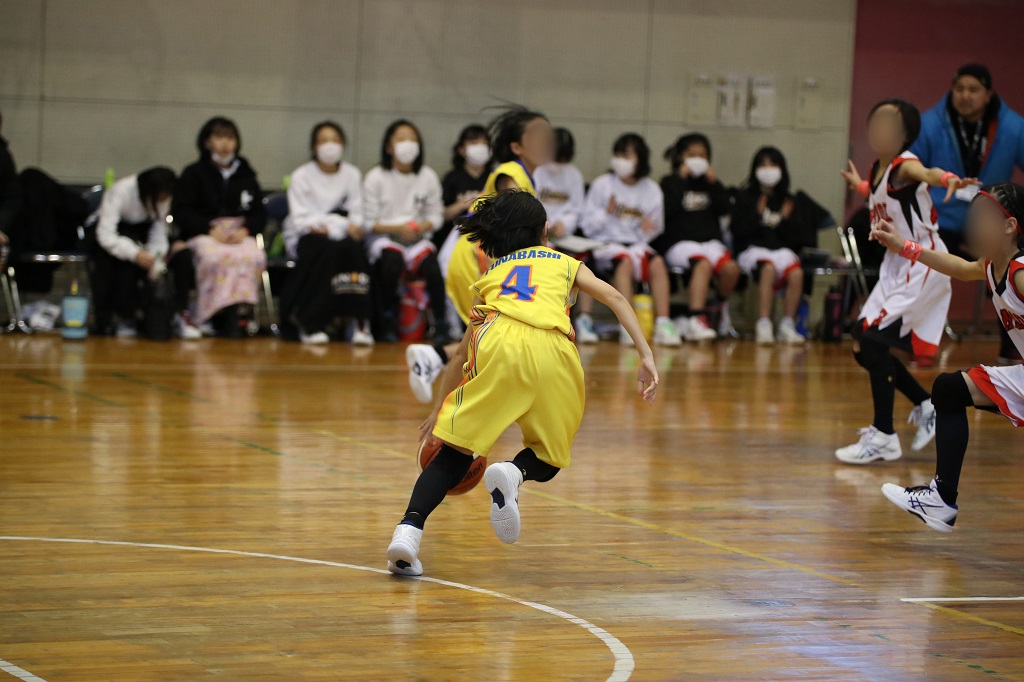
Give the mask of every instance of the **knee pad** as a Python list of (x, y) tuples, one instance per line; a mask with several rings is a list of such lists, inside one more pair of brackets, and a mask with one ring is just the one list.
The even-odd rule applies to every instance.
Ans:
[(935, 379), (932, 389), (932, 402), (937, 412), (959, 411), (973, 405), (971, 394), (961, 372), (942, 373)]

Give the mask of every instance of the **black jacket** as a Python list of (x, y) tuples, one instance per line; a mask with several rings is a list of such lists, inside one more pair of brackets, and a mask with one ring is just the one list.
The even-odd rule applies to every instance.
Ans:
[(674, 173), (663, 177), (660, 184), (664, 195), (665, 219), (665, 231), (651, 245), (663, 254), (672, 246), (681, 241), (703, 242), (722, 239), (720, 218), (730, 212), (731, 203), (728, 191), (720, 182), (709, 182), (706, 177), (692, 178), (683, 178)]
[(251, 235), (265, 230), (266, 215), (256, 174), (245, 158), (238, 157), (239, 165), (233, 174), (224, 179), (216, 165), (205, 157), (183, 169), (176, 185), (171, 212), (180, 238), (186, 240), (209, 232), (211, 220), (222, 217), (239, 216), (244, 218), (246, 227)]
[(20, 189), (14, 160), (9, 150), (7, 141), (0, 136), (0, 231), (10, 236), (14, 225), (15, 217), (17, 216), (20, 204)]
[(816, 247), (818, 229), (836, 224), (829, 213), (804, 192), (799, 192), (795, 195), (788, 193), (775, 193), (768, 198), (765, 212), (759, 211), (760, 191), (751, 192), (742, 189), (737, 192), (731, 224), (735, 250), (738, 254), (752, 245), (770, 249), (788, 248), (799, 255), (803, 247)]

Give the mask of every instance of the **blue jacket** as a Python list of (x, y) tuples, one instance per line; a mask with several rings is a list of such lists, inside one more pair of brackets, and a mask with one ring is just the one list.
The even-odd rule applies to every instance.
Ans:
[[(923, 114), (921, 132), (911, 149), (926, 167), (938, 167), (963, 176), (964, 166), (954, 128), (947, 109), (948, 94)], [(1024, 118), (1009, 108), (1005, 101), (1001, 101), (998, 111), (998, 125), (995, 138), (978, 177), (984, 185), (1010, 181), (1015, 165), (1024, 171)], [(938, 214), (940, 228), (961, 232), (965, 226), (968, 203), (953, 196), (948, 204), (943, 204), (946, 189), (931, 187), (931, 195)]]

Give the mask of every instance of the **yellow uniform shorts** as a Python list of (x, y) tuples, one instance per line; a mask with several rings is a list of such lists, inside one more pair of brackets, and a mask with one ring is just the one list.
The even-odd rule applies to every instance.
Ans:
[(576, 346), (561, 332), (535, 328), (498, 313), (492, 313), (473, 331), (462, 385), (445, 398), (433, 434), (444, 441), (486, 456), (502, 433), (515, 422), (522, 430), (524, 447), (531, 448), (540, 460), (559, 468), (568, 467), (572, 442), (579, 428), (585, 405), (584, 373)]

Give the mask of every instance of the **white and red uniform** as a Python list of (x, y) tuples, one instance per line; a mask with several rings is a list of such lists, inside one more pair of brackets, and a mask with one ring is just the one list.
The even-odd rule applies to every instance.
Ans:
[[(904, 342), (915, 355), (932, 357), (936, 355), (944, 328), (951, 297), (950, 278), (919, 263), (914, 263), (894, 253), (886, 252), (879, 273), (879, 280), (861, 310), (864, 334), (888, 330), (890, 334), (879, 334), (881, 340)], [(919, 243), (926, 248), (943, 253), (949, 252), (938, 234), (937, 215), (926, 183), (913, 183), (894, 188), (891, 184), (892, 175), (902, 162), (919, 158), (908, 150), (896, 157), (885, 170), (877, 185), (872, 187), (869, 202), (872, 227), (883, 219), (895, 226), (901, 238)], [(889, 328), (897, 322), (900, 326), (898, 330)]]
[[(977, 386), (1015, 426), (1024, 426), (1024, 365), (991, 367), (980, 365), (969, 370), (967, 374)], [(985, 266), (986, 275), (992, 295), (992, 301), (1002, 324), (1019, 352), (1024, 353), (1024, 293), (1017, 290), (1013, 278), (1014, 273), (1024, 268), (1024, 251), (1020, 251), (1010, 263), (1001, 282), (996, 281), (992, 262), (987, 262)]]

